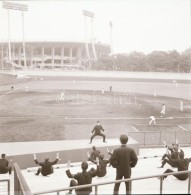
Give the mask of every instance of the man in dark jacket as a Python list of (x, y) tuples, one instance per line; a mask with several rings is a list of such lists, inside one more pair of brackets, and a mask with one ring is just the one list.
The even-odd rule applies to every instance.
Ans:
[(91, 144), (93, 139), (95, 136), (99, 136), (103, 137), (103, 142), (107, 142), (105, 140), (106, 136), (100, 131), (104, 131), (103, 127), (102, 126), (99, 121), (97, 121), (97, 125), (93, 127), (95, 128), (92, 130), (92, 135), (90, 139), (90, 144)]
[(97, 173), (97, 176), (100, 177), (104, 177), (107, 173), (107, 165), (110, 161), (111, 160), (104, 159), (104, 154), (100, 154), (99, 157), (99, 164), (97, 166), (97, 171), (96, 169)]
[(39, 165), (40, 166), (42, 167), (38, 168), (37, 173), (35, 173), (35, 175), (39, 175), (40, 173), (44, 176), (45, 176), (49, 175), (53, 173), (53, 165), (57, 163), (59, 159), (59, 153), (57, 153), (57, 156), (55, 161), (51, 162), (50, 163), (49, 158), (46, 157), (44, 162), (38, 162), (37, 157), (36, 159), (36, 154), (34, 154), (34, 159), (35, 163)]
[(183, 159), (184, 157), (184, 151), (180, 148), (178, 144), (172, 144), (172, 146), (167, 146), (167, 150), (166, 154), (163, 155), (162, 160), (162, 165), (158, 168), (163, 168), (166, 163), (168, 163), (170, 166), (175, 167), (176, 167), (176, 165), (175, 161), (172, 160), (175, 159)]
[[(87, 171), (88, 167), (88, 163), (84, 161), (84, 162), (81, 163), (82, 172), (80, 172), (76, 174), (71, 174), (70, 170), (68, 169), (66, 172), (67, 176), (70, 178), (75, 178), (70, 181), (70, 187), (74, 186), (90, 184), (92, 183), (92, 178), (96, 176), (96, 171), (92, 169), (89, 171)], [(92, 187), (87, 187), (89, 188), (83, 188), (75, 190), (77, 195), (89, 195), (92, 191)], [(70, 195), (72, 192), (72, 190), (70, 190), (69, 193)], [(76, 181), (77, 179), (77, 183)]]
[(92, 150), (94, 150), (90, 153), (92, 154), (88, 157), (89, 162), (90, 160), (91, 162), (96, 164), (96, 161), (98, 157), (99, 159), (100, 151), (101, 150), (97, 150), (95, 146), (92, 146)]
[[(131, 168), (136, 166), (138, 160), (137, 156), (135, 152), (132, 148), (127, 147), (126, 145), (128, 141), (128, 137), (125, 135), (121, 135), (120, 137), (121, 147), (114, 149), (114, 151), (112, 155), (111, 154), (110, 162), (113, 167), (116, 168), (116, 180), (119, 180), (123, 178), (124, 177), (125, 179), (131, 177)], [(120, 185), (120, 183), (115, 183), (114, 190), (114, 195), (118, 193)], [(129, 194), (130, 188), (129, 182), (126, 182), (126, 194)]]
[[(170, 155), (168, 158), (172, 161), (174, 162), (176, 168), (177, 166), (179, 172), (180, 171), (187, 171), (189, 167), (189, 163), (191, 162), (191, 158), (186, 158), (176, 159), (172, 159)], [(188, 174), (186, 173), (182, 174), (174, 175), (173, 176), (180, 180), (186, 180), (188, 178)], [(173, 170), (169, 169), (168, 169), (163, 173), (167, 173), (174, 172)], [(166, 177), (163, 177), (164, 180), (167, 176), (164, 176)]]
[(4, 174), (8, 173), (11, 174), (12, 168), (13, 167), (9, 166), (9, 162), (6, 158), (6, 155), (5, 154), (1, 154), (0, 165), (0, 174)]

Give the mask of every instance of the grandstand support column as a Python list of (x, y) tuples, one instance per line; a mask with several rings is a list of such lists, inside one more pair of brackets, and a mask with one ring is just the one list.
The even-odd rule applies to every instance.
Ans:
[(61, 65), (63, 69), (64, 61), (64, 46), (62, 46), (61, 51)]
[(19, 46), (18, 51), (18, 62), (21, 67), (21, 46)]
[(44, 59), (45, 55), (44, 50), (44, 44), (41, 48), (41, 60), (42, 58), (41, 63), (41, 68), (44, 68)]
[(30, 66), (33, 67), (33, 64), (34, 52), (33, 53), (34, 48), (32, 47), (30, 56), (31, 56), (30, 62)]
[(82, 48), (80, 47), (78, 47), (77, 54), (78, 61), (78, 65), (82, 66), (81, 65), (82, 53)]
[(73, 55), (73, 49), (74, 48), (70, 47), (69, 54), (69, 60), (71, 65), (72, 63), (73, 59), (72, 61)]
[(55, 53), (55, 49), (54, 45), (51, 49), (52, 61), (52, 67), (54, 70), (54, 57)]

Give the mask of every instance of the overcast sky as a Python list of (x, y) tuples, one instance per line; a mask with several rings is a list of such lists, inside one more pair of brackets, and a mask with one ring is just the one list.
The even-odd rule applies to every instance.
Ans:
[[(37, 0), (31, 1), (21, 1), (13, 1), (16, 3), (28, 4), (28, 11), (24, 12), (25, 26), (25, 40), (60, 41), (80, 41), (84, 42), (85, 38), (85, 25), (84, 17), (82, 14), (82, 9), (94, 12), (95, 16), (94, 21), (94, 36), (97, 42), (98, 41), (109, 44), (111, 43), (111, 37), (109, 21), (112, 21), (113, 26), (112, 30), (113, 50), (115, 52), (123, 52), (140, 51), (145, 53), (149, 53), (155, 50), (161, 50), (166, 51), (175, 49), (181, 52), (191, 46), (191, 28), (190, 5), (190, 0), (79, 0), (41, 1)], [(20, 11), (10, 10), (10, 38), (14, 40), (18, 40), (22, 41), (22, 19)], [(2, 2), (1, 0), (0, 9), (0, 39), (6, 41), (8, 36), (7, 10), (2, 8)], [(91, 40), (91, 23), (90, 18), (87, 18), (88, 39)]]

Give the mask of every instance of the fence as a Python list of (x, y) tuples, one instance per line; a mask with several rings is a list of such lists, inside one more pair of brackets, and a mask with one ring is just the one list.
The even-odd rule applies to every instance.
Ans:
[(18, 165), (17, 164), (16, 162), (14, 165), (14, 195), (34, 195), (31, 192), (31, 191), (28, 186), (28, 185), (25, 180), (22, 174)]
[(95, 187), (95, 195), (99, 194), (98, 193), (98, 188), (99, 186), (113, 184), (123, 182), (129, 182), (130, 186), (130, 195), (132, 191), (132, 182), (138, 180), (143, 180), (153, 178), (160, 178), (159, 191), (160, 194), (163, 194), (163, 179), (165, 176), (172, 175), (184, 174), (188, 174), (188, 185), (187, 190), (189, 195), (190, 194), (191, 176), (191, 171), (185, 171), (175, 172), (157, 175), (153, 175), (141, 177), (132, 178), (128, 179), (117, 180), (113, 181), (91, 184), (80, 186), (71, 187), (58, 189), (54, 190), (49, 190), (36, 193), (33, 194), (29, 188), (19, 168), (17, 164), (15, 162), (14, 166), (15, 174), (14, 180), (15, 178), (15, 183), (14, 188), (16, 193), (14, 194), (17, 195), (37, 195), (44, 194), (55, 193), (56, 195), (60, 195), (61, 192), (70, 190), (71, 189), (80, 189), (90, 187)]
[[(7, 182), (7, 187), (5, 186), (1, 186), (0, 195), (1, 193), (4, 194), (3, 192), (5, 192), (6, 193), (7, 191), (7, 195), (10, 195), (10, 180), (8, 179), (1, 179), (0, 182), (1, 184), (5, 182), (6, 184)], [(4, 187), (6, 188), (3, 188)]]
[(144, 131), (140, 132), (129, 132), (129, 136), (138, 142), (140, 146), (145, 146), (149, 147), (154, 146), (159, 146), (164, 145), (163, 141), (164, 141), (168, 144), (171, 144), (176, 142), (177, 139), (178, 141), (178, 143), (182, 145), (187, 145), (191, 144), (191, 131)]

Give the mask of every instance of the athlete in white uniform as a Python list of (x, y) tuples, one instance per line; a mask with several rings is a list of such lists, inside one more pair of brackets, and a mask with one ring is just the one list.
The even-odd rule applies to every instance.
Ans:
[(150, 116), (151, 121), (150, 119), (149, 125), (153, 124), (152, 123), (152, 121), (155, 126), (156, 124), (155, 117), (154, 116)]
[(180, 100), (180, 111), (183, 112), (183, 102), (184, 101)]
[(165, 104), (163, 104), (162, 107), (161, 113), (160, 117), (164, 117), (165, 115), (166, 107), (165, 109)]

